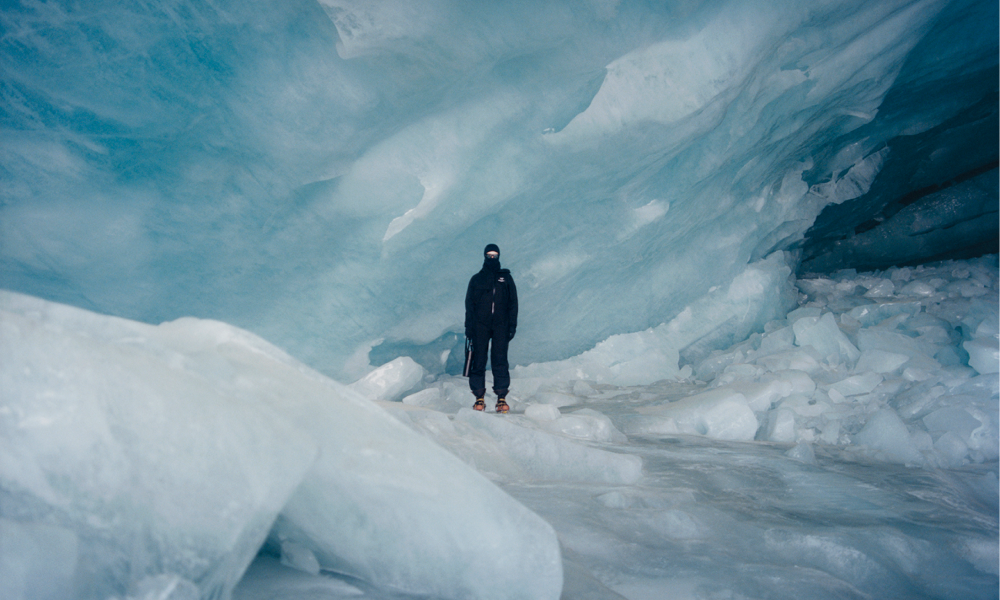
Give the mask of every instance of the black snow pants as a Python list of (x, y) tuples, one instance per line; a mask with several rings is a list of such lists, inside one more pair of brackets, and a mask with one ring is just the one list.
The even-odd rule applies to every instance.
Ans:
[(485, 373), (488, 350), (493, 377), (493, 389), (499, 398), (504, 398), (508, 392), (510, 384), (509, 366), (507, 355), (509, 340), (508, 328), (504, 326), (501, 330), (496, 330), (485, 324), (477, 323), (474, 329), (474, 336), (472, 340), (472, 362), (469, 377), (470, 388), (477, 398), (483, 398), (486, 392)]

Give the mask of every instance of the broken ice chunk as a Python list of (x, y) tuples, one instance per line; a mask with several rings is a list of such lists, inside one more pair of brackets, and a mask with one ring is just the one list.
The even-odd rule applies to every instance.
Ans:
[(863, 351), (854, 369), (856, 373), (870, 372), (884, 374), (893, 372), (909, 361), (909, 356), (883, 350), (873, 349)]
[(793, 326), (796, 346), (811, 346), (818, 351), (820, 355), (837, 363), (845, 363), (854, 364), (860, 356), (860, 351), (850, 341), (837, 325), (832, 313), (827, 313), (820, 317), (805, 317), (796, 321)]

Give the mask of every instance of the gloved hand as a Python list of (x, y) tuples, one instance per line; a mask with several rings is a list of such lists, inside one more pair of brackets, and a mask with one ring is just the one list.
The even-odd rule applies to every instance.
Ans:
[(470, 339), (470, 341), (473, 337), (473, 329), (471, 328), (466, 328), (465, 331), (465, 335), (466, 339)]
[(509, 340), (513, 340), (515, 336), (515, 328), (514, 330), (513, 328), (509, 330), (508, 337)]

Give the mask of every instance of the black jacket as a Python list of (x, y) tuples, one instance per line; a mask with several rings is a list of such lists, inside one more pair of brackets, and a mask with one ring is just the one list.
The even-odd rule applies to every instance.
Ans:
[(517, 324), (518, 303), (515, 283), (508, 269), (491, 270), (484, 267), (470, 279), (465, 302), (466, 311), (465, 318), (465, 327), (467, 331), (473, 330), (477, 323), (487, 326), (495, 331), (507, 330), (509, 339), (513, 337)]

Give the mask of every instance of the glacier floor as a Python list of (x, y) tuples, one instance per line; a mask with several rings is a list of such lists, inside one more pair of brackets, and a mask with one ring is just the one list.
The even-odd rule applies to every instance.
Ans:
[[(998, 589), (998, 512), (996, 462), (945, 470), (909, 467), (875, 461), (847, 446), (803, 446), (766, 442), (732, 442), (687, 435), (630, 435), (626, 442), (584, 441), (585, 446), (642, 458), (643, 476), (631, 484), (514, 476), (493, 465), (481, 469), (504, 490), (553, 525), (562, 545), (565, 578), (564, 599), (825, 598), (997, 598)], [(276, 557), (260, 555), (232, 596), (237, 600), (357, 598), (370, 599), (408, 598), (327, 572), (315, 576), (282, 566)], [(563, 410), (589, 408), (608, 416), (617, 428), (625, 430), (639, 407), (692, 393), (697, 385), (666, 381), (646, 387), (602, 389), (600, 395)], [(499, 419), (529, 430), (535, 425), (516, 404), (511, 415), (474, 415), (482, 419)], [(482, 569), (504, 568), (504, 556), (481, 556)], [(418, 418), (414, 428), (442, 441), (442, 434)], [(425, 409), (407, 409), (409, 415), (442, 419), (443, 414)], [(491, 464), (482, 453), (475, 462)]]

